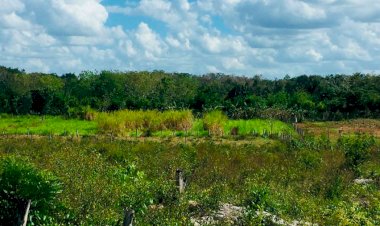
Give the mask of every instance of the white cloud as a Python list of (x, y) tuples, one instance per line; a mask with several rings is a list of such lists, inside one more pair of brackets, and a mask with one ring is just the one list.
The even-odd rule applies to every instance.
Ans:
[[(359, 71), (379, 71), (380, 49), (380, 2), (369, 0), (356, 1), (352, 0), (201, 0), (194, 1), (184, 0), (151, 0), (129, 1), (123, 5), (107, 6), (100, 0), (0, 0), (0, 65), (19, 67), (32, 71), (66, 72), (97, 69), (140, 70), (164, 69), (170, 71), (180, 71), (199, 74), (210, 72), (219, 72), (250, 75), (263, 74), (269, 77), (277, 77), (287, 74), (322, 73), (349, 73)], [(110, 14), (118, 14), (125, 17), (125, 23), (115, 27), (115, 21), (111, 21)], [(128, 22), (139, 20), (134, 27)]]
[(25, 7), (23, 3), (19, 0), (0, 0), (0, 6), (1, 4), (0, 11), (1, 14), (6, 13), (18, 12), (23, 11)]
[(319, 61), (323, 59), (323, 58), (322, 54), (318, 52), (314, 49), (310, 49), (306, 51), (306, 55), (310, 56), (312, 60), (313, 59), (315, 61)]
[(224, 59), (223, 60), (223, 64), (224, 68), (228, 70), (233, 69), (237, 69), (239, 70), (244, 68), (244, 64), (237, 58), (226, 58)]
[(135, 35), (138, 42), (142, 47), (145, 51), (146, 56), (151, 59), (153, 59), (158, 56), (162, 54), (163, 50), (163, 46), (157, 34), (152, 31), (146, 23), (140, 23), (137, 30)]

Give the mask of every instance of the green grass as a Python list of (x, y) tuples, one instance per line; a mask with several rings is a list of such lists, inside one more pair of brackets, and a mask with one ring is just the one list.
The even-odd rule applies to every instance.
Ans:
[(0, 119), (0, 133), (24, 135), (28, 133), (36, 135), (46, 135), (50, 134), (55, 135), (71, 135), (76, 134), (77, 129), (80, 136), (97, 134), (97, 126), (96, 122), (90, 121), (86, 121), (74, 119), (65, 119), (59, 116), (46, 116), (43, 118), (39, 116), (6, 116), (2, 115)]
[(253, 133), (254, 132), (261, 135), (266, 131), (268, 133), (289, 133), (293, 134), (295, 132), (294, 131), (290, 125), (280, 121), (276, 120), (251, 119), (253, 120), (229, 120), (224, 127), (224, 130), (226, 134), (230, 134), (232, 128), (237, 127), (240, 135), (248, 135)]
[[(43, 120), (41, 116), (12, 116), (2, 115), (0, 119), (0, 133), (21, 135), (25, 135), (29, 133), (35, 135), (47, 135), (51, 134), (56, 135), (74, 135), (78, 129), (79, 135), (94, 135), (98, 133), (98, 126), (96, 121), (88, 121), (76, 119), (66, 119), (60, 116), (45, 116)], [(252, 119), (250, 120), (228, 120), (224, 126), (224, 135), (230, 135), (232, 128), (237, 127), (240, 135), (251, 135), (254, 133), (261, 135), (266, 131), (268, 133), (287, 133), (294, 134), (294, 131), (290, 125), (280, 121), (274, 120)], [(187, 133), (184, 131), (174, 131), (166, 130), (153, 132), (151, 136), (158, 137), (181, 136), (208, 136), (208, 131), (204, 129), (204, 128), (202, 119), (196, 119), (193, 124), (193, 126)], [(136, 136), (136, 131), (130, 131), (127, 136)], [(143, 130), (138, 130), (138, 136), (143, 136)]]

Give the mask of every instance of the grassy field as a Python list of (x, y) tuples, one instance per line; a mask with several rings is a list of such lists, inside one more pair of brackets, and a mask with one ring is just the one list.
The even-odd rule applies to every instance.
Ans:
[[(98, 122), (54, 117), (22, 116), (18, 117), (2, 116), (0, 120), (0, 130), (13, 136), (0, 136), (0, 180), (5, 182), (0, 184), (0, 206), (9, 194), (7, 185), (14, 183), (26, 183), (15, 188), (21, 197), (30, 197), (30, 189), (26, 193), (23, 188), (30, 188), (34, 179), (37, 187), (32, 189), (32, 202), (30, 222), (34, 225), (120, 225), (124, 208), (133, 209), (136, 214), (135, 225), (193, 225), (192, 221), (214, 216), (225, 203), (244, 209), (238, 219), (238, 225), (275, 225), (270, 217), (260, 215), (263, 211), (273, 214), (287, 222), (302, 221), (323, 225), (380, 225), (380, 145), (370, 134), (376, 135), (379, 124), (379, 120), (357, 120), (342, 122), (307, 122), (298, 124), (308, 135), (300, 139), (291, 125), (278, 121), (256, 119), (248, 120), (227, 120), (222, 123), (223, 135), (209, 135), (203, 119), (195, 119), (187, 131), (165, 130), (152, 132), (147, 138), (143, 129), (139, 129), (137, 139), (134, 131), (128, 131), (113, 139), (100, 130)], [(44, 188), (50, 179), (57, 189), (54, 197), (44, 206), (45, 199), (39, 197), (50, 193), (35, 193), (35, 189)], [(177, 169), (182, 169), (187, 186), (184, 193), (179, 193), (175, 177)], [(77, 129), (81, 137), (57, 136), (52, 137), (40, 136), (30, 139), (20, 136), (28, 133), (40, 135), (74, 135)], [(292, 139), (282, 140), (266, 134), (285, 133), (293, 134)], [(219, 220), (218, 225), (232, 225), (227, 221)], [(238, 135), (230, 135), (231, 130), (238, 130)], [(325, 136), (326, 127), (330, 133), (329, 137)], [(32, 172), (43, 172), (35, 177)], [(343, 127), (343, 136), (338, 134)]]
[[(256, 211), (267, 211), (289, 222), (295, 220), (311, 222), (321, 225), (379, 225), (380, 221), (380, 182), (375, 182), (380, 175), (380, 157), (376, 147), (371, 144), (365, 146), (367, 155), (361, 162), (353, 162), (343, 147), (352, 147), (357, 150), (356, 142), (366, 144), (367, 140), (344, 140), (338, 145), (327, 146), (324, 140), (306, 140), (288, 144), (277, 141), (258, 146), (255, 141), (239, 146), (209, 142), (180, 143), (136, 142), (121, 140), (113, 141), (91, 137), (75, 140), (58, 137), (51, 140), (45, 137), (26, 141), (19, 137), (0, 138), (0, 162), (8, 158), (14, 158), (32, 164), (41, 170), (48, 171), (57, 177), (62, 187), (62, 192), (57, 194), (57, 200), (49, 206), (49, 218), (34, 219), (34, 223), (43, 222), (49, 226), (59, 222), (66, 225), (116, 225), (122, 219), (124, 206), (133, 209), (136, 213), (136, 225), (192, 225), (190, 220), (215, 213), (223, 202), (246, 208), (246, 212), (238, 219), (241, 225), (273, 225), (264, 217), (256, 215)], [(184, 194), (179, 194), (175, 181), (175, 173), (178, 168), (182, 168), (187, 184)], [(355, 178), (366, 178), (375, 181), (368, 184), (361, 185), (354, 182)], [(36, 209), (39, 203), (35, 203), (30, 212), (32, 216), (36, 216)], [(220, 222), (221, 226), (229, 223)]]
[(97, 126), (96, 122), (92, 121), (86, 121), (82, 120), (72, 119), (67, 120), (62, 117), (58, 116), (42, 116), (44, 117), (36, 116), (12, 116), (2, 115), (0, 119), (0, 133), (11, 134), (20, 134), (24, 135), (29, 133), (35, 135), (75, 135), (78, 130), (79, 135), (95, 135), (97, 132)]
[[(80, 136), (97, 135), (99, 130), (97, 121), (90, 121), (75, 119), (68, 119), (58, 116), (44, 116), (43, 118), (39, 116), (11, 116), (3, 115), (0, 119), (0, 133), (20, 135), (25, 135), (29, 133), (35, 135), (75, 135), (77, 130)], [(251, 120), (228, 120), (223, 127), (224, 133), (222, 134), (226, 136), (230, 135), (232, 128), (237, 127), (238, 129), (238, 134), (246, 136), (255, 134), (262, 135), (264, 131), (267, 133), (288, 133), (294, 135), (294, 131), (291, 126), (280, 121), (274, 120), (253, 119)], [(182, 136), (208, 136), (208, 131), (204, 129), (203, 120), (201, 119), (195, 119), (192, 128), (186, 132), (184, 131), (177, 131), (165, 130), (153, 132), (151, 136), (155, 137)], [(132, 131), (125, 133), (130, 137), (136, 136), (136, 131)], [(141, 129), (137, 131), (137, 136), (142, 136), (145, 132)]]

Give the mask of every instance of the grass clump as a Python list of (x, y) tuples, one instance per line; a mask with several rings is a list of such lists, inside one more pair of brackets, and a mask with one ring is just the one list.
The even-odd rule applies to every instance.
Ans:
[(207, 113), (206, 113), (203, 119), (204, 127), (207, 131), (208, 130), (210, 135), (213, 135), (220, 136), (224, 134), (224, 128), (225, 124), (228, 120), (227, 116), (221, 111), (212, 111)]

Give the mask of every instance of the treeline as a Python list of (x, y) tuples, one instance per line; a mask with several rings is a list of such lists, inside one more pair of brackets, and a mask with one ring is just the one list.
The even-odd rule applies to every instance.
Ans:
[(275, 118), (283, 120), (301, 120), (305, 118), (312, 120), (338, 120), (347, 118), (368, 117), (380, 117), (380, 75), (375, 75), (358, 73), (351, 75), (308, 76), (304, 75), (292, 78), (286, 76), (282, 79), (270, 80), (264, 79), (260, 76), (248, 77), (242, 77), (219, 74), (210, 74), (199, 76), (181, 73), (166, 73), (162, 71), (121, 72), (113, 71), (92, 72), (88, 71), (78, 74), (65, 74), (61, 76), (54, 74), (32, 73), (26, 73), (22, 70), (0, 67), (0, 112), (11, 114), (38, 114), (65, 115), (69, 117), (85, 117), (92, 110), (104, 112), (124, 109), (139, 110), (172, 110), (191, 109), (196, 115), (208, 111), (217, 109), (225, 112), (232, 119), (263, 118)]

